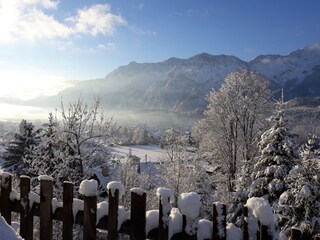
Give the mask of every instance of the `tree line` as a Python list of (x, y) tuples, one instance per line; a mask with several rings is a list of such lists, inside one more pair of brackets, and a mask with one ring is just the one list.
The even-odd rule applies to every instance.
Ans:
[[(320, 152), (319, 137), (311, 135), (305, 144), (298, 146), (295, 142), (296, 137), (291, 132), (286, 117), (286, 103), (281, 99), (275, 102), (267, 80), (261, 75), (246, 69), (228, 75), (220, 89), (211, 91), (207, 97), (208, 105), (203, 119), (194, 124), (191, 135), (187, 135), (176, 129), (169, 129), (163, 133), (160, 142), (166, 153), (156, 166), (150, 166), (140, 173), (137, 168), (141, 166), (133, 161), (134, 157), (129, 154), (126, 158), (118, 162), (118, 170), (114, 177), (124, 183), (127, 190), (132, 185), (141, 187), (151, 192), (159, 186), (170, 187), (177, 194), (193, 191), (199, 193), (203, 206), (201, 210), (202, 217), (208, 215), (211, 209), (212, 201), (220, 200), (231, 206), (228, 210), (228, 221), (240, 226), (243, 206), (249, 197), (263, 197), (271, 204), (284, 239), (290, 228), (294, 226), (302, 229), (304, 240), (320, 232), (320, 205), (319, 166)], [(49, 115), (48, 125), (40, 130), (35, 130), (33, 124), (26, 121), (20, 123), (20, 132), (8, 146), (3, 167), (17, 173), (34, 176), (44, 174), (54, 177), (58, 189), (65, 180), (74, 182), (76, 186), (84, 179), (92, 175), (93, 169), (105, 164), (109, 167), (113, 159), (108, 147), (114, 133), (119, 135), (122, 142), (130, 142), (128, 135), (137, 142), (143, 142), (151, 137), (146, 131), (138, 130), (129, 132), (127, 128), (119, 127), (110, 119), (106, 119), (100, 109), (100, 100), (96, 99), (92, 106), (88, 106), (79, 99), (76, 103), (70, 104), (66, 109), (62, 103), (61, 111)], [(148, 199), (149, 208), (157, 204), (156, 199)], [(123, 199), (124, 203), (130, 200)]]

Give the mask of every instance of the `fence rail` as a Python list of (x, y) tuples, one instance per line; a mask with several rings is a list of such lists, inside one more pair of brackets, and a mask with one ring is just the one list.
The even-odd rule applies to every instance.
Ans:
[[(46, 179), (40, 179), (40, 198), (39, 202), (30, 191), (30, 178), (26, 176), (20, 177), (20, 197), (12, 189), (12, 175), (2, 172), (1, 177), (0, 213), (11, 226), (11, 212), (20, 213), (20, 234), (24, 239), (29, 240), (33, 239), (33, 220), (35, 216), (40, 217), (40, 240), (52, 240), (53, 220), (62, 221), (62, 235), (64, 240), (71, 240), (73, 237), (73, 226), (76, 224), (83, 225), (83, 240), (96, 239), (96, 229), (103, 229), (108, 231), (107, 240), (113, 240), (118, 239), (118, 232), (130, 236), (131, 240), (155, 239), (164, 240), (169, 239), (168, 232), (168, 227), (163, 221), (163, 205), (160, 197), (159, 204), (159, 222), (157, 227), (146, 233), (146, 193), (141, 194), (131, 191), (131, 203), (130, 220), (125, 221), (118, 230), (119, 191), (117, 189), (114, 195), (109, 189), (108, 202), (108, 211), (97, 221), (97, 196), (83, 196), (83, 209), (79, 210), (74, 219), (73, 206), (74, 202), (73, 193), (73, 184), (69, 182), (64, 182), (63, 187), (63, 199), (62, 206), (53, 203), (53, 181)], [(212, 218), (212, 237), (207, 239), (218, 240), (227, 240), (226, 223), (226, 206), (223, 204), (223, 219), (219, 216), (216, 205), (214, 203)], [(182, 227), (183, 231), (175, 234), (170, 238), (173, 240), (177, 239), (186, 240), (197, 240), (197, 234), (191, 236), (185, 231), (186, 221), (186, 216), (182, 215)], [(260, 225), (260, 230), (256, 234), (258, 240), (268, 240), (273, 238), (268, 235), (268, 230), (267, 226)], [(246, 207), (244, 210), (244, 217), (243, 240), (249, 240), (248, 222), (248, 211)], [(297, 229), (292, 229), (291, 234), (291, 240), (301, 240), (301, 232)], [(222, 224), (223, 228), (224, 234), (219, 234), (219, 224)], [(320, 240), (318, 236), (314, 240)], [(35, 201), (35, 203), (29, 204)]]

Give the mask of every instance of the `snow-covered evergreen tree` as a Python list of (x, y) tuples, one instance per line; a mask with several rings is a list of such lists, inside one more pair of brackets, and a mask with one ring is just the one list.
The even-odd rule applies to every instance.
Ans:
[(281, 194), (279, 201), (279, 206), (277, 210), (279, 225), (283, 232), (288, 232), (292, 226), (297, 227), (303, 232), (302, 239), (309, 239), (320, 232), (320, 193), (319, 172), (316, 170), (314, 161), (304, 160), (291, 169), (285, 180), (288, 187), (288, 190)]
[(63, 153), (63, 142), (59, 138), (58, 120), (51, 112), (49, 115), (49, 122), (42, 127), (39, 131), (39, 135), (41, 139), (38, 145), (33, 146), (32, 150), (33, 154), (33, 158), (32, 161), (28, 161), (28, 159), (24, 159), (25, 162), (28, 162), (29, 167), (27, 171), (30, 176), (48, 175), (53, 177), (55, 179), (54, 184), (57, 189), (60, 188), (62, 189), (62, 182), (59, 178), (62, 168), (66, 167), (64, 162)]
[(320, 138), (313, 134), (308, 137), (307, 143), (301, 146), (301, 156), (303, 160), (309, 160), (316, 159), (320, 159)]
[(30, 122), (25, 121), (27, 120), (22, 120), (19, 126), (19, 133), (14, 134), (15, 140), (11, 141), (7, 144), (6, 151), (3, 157), (5, 161), (2, 166), (6, 171), (14, 172), (19, 175), (21, 174), (25, 174), (26, 170), (29, 166), (30, 161), (32, 161), (33, 157), (32, 147), (39, 143), (39, 139), (35, 130), (34, 132), (34, 125)]
[(291, 135), (286, 123), (284, 111), (283, 110), (284, 105), (283, 102), (279, 103), (277, 114), (269, 119), (273, 123), (270, 129), (264, 132), (261, 137), (261, 141), (259, 142), (260, 154), (254, 167), (254, 171), (251, 175), (253, 181), (250, 187), (249, 197), (263, 197), (268, 200), (271, 206), (278, 203), (278, 200), (281, 194), (288, 189), (288, 187), (285, 180), (290, 171), (295, 164), (298, 157), (294, 144), (292, 135)]
[(248, 187), (251, 183), (251, 179), (249, 169), (251, 169), (247, 166), (245, 164), (242, 168), (240, 173), (236, 181), (236, 190), (233, 197), (233, 201), (231, 202), (228, 210), (227, 221), (231, 223), (233, 223), (238, 227), (243, 227), (243, 209), (248, 199), (249, 190)]

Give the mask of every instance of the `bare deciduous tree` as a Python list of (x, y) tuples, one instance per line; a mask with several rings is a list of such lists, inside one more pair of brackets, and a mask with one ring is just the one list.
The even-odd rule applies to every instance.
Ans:
[(237, 173), (240, 169), (239, 164), (246, 163), (256, 155), (257, 150), (256, 146), (259, 136), (260, 124), (267, 109), (270, 93), (268, 81), (261, 75), (247, 70), (243, 70), (229, 74), (219, 90), (210, 92), (208, 99), (208, 108), (206, 112), (205, 125), (202, 121), (202, 127), (205, 131), (205, 135), (210, 136), (210, 139), (204, 139), (204, 141), (209, 141), (215, 150), (215, 158), (220, 165), (221, 163), (227, 174), (228, 188), (231, 192), (234, 188), (234, 181)]

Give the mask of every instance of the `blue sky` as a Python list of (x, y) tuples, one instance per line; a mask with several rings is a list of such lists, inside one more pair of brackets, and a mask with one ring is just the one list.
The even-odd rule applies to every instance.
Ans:
[(285, 54), (309, 44), (320, 43), (320, 19), (319, 15), (320, 1), (316, 0), (206, 0), (88, 0), (0, 0), (0, 80), (1, 86), (0, 97), (13, 96), (25, 99), (31, 98), (38, 94), (52, 94), (65, 86), (65, 80), (80, 80), (101, 78), (119, 66), (127, 64), (132, 61), (141, 62), (157, 62), (172, 57), (187, 58), (198, 53), (205, 52), (212, 54), (227, 54), (234, 55), (244, 60), (249, 60), (260, 54)]

